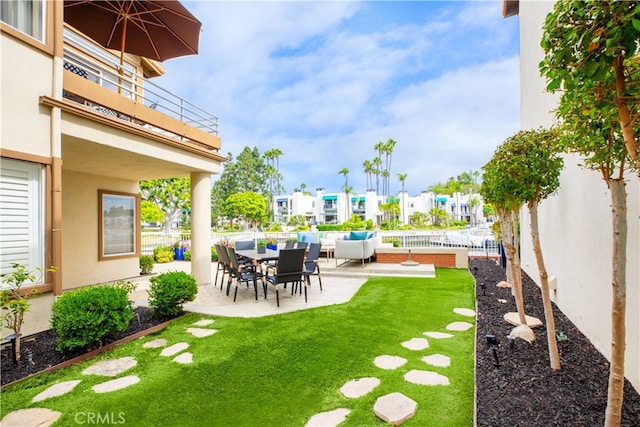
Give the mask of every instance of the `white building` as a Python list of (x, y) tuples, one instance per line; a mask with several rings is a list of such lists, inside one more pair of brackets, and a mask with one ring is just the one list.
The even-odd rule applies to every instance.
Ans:
[[(561, 175), (560, 189), (556, 195), (542, 202), (539, 208), (540, 237), (547, 270), (550, 276), (553, 297), (557, 305), (608, 359), (611, 353), (611, 308), (612, 244), (610, 194), (599, 173), (579, 167), (580, 157), (568, 154), (565, 158), (565, 169)], [(540, 45), (543, 21), (555, 3), (548, 1), (504, 1), (506, 15), (519, 14), (520, 27), (521, 127), (527, 129), (552, 126), (554, 119), (552, 112), (558, 101), (557, 95), (545, 93), (546, 81), (539, 75), (538, 64), (544, 58)], [(629, 175), (627, 180), (628, 214), (626, 331), (627, 337), (625, 374), (636, 389), (640, 390), (640, 187), (638, 177)], [(539, 281), (537, 267), (529, 235), (529, 218), (525, 209), (521, 213), (521, 244), (523, 269), (535, 280)]]

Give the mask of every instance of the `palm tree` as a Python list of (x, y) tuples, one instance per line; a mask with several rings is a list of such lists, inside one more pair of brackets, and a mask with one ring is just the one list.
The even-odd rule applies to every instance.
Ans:
[(372, 162), (373, 172), (373, 173), (376, 177), (376, 192), (378, 195), (379, 191), (379, 180), (381, 173), (381, 169), (382, 161), (380, 157), (375, 157)]
[(405, 181), (407, 177), (407, 173), (398, 173), (397, 176), (402, 185), (402, 210), (401, 208), (402, 216), (402, 223), (405, 224)]
[(372, 177), (374, 170), (374, 166), (372, 162), (366, 159), (363, 163), (363, 169), (365, 173), (366, 177), (367, 186), (367, 190), (371, 189), (373, 185)]
[(346, 198), (346, 204), (345, 202), (346, 212), (345, 221), (348, 221), (350, 218), (350, 206), (351, 202), (349, 197), (351, 192), (353, 191), (353, 187), (345, 185), (343, 188), (345, 192)]
[[(374, 145), (374, 149), (378, 151), (378, 155), (374, 160), (375, 164), (377, 168), (377, 174), (379, 177), (382, 173), (383, 168), (382, 165), (382, 158), (385, 151), (385, 145), (381, 140)], [(379, 191), (378, 184), (378, 180), (376, 183), (376, 193), (380, 192)], [(383, 194), (384, 192), (384, 179), (383, 181)]]
[(305, 190), (307, 186), (305, 183), (301, 183), (300, 186), (300, 190), (304, 195), (305, 191)]
[(389, 196), (390, 184), (389, 179), (391, 172), (390, 170), (392, 153), (397, 143), (396, 141), (390, 138), (383, 145), (382, 151), (385, 155), (385, 162), (386, 178), (383, 184), (383, 190), (384, 194), (388, 197)]
[(345, 183), (344, 185), (345, 187), (348, 186), (348, 177), (349, 169), (345, 167), (344, 167), (337, 172), (345, 177)]

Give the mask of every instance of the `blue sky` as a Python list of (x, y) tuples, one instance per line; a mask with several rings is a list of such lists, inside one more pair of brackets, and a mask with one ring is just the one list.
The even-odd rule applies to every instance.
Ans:
[(309, 191), (322, 186), (329, 192), (340, 192), (345, 178), (337, 172), (346, 166), (353, 193), (364, 193), (367, 186), (362, 163), (375, 157), (374, 144), (391, 138), (397, 141), (391, 164), (391, 193), (399, 192), (402, 187), (395, 174), (406, 173), (405, 187), (411, 196), (464, 171), (479, 170), (490, 158), (496, 146), (519, 129), (519, 94), (518, 19), (501, 17), (501, 0), (479, 1), (343, 2), (339, 1), (235, 2), (205, 1), (183, 3), (202, 22), (199, 55), (165, 61), (166, 74), (156, 82), (218, 116), (223, 154), (238, 154), (245, 146), (256, 147), (262, 152), (277, 147), (284, 153), (279, 162), (286, 193), (304, 183)]

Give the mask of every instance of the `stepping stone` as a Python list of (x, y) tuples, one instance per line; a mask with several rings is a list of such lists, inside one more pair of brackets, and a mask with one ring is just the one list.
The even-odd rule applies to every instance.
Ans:
[(374, 359), (374, 364), (378, 367), (382, 369), (390, 370), (394, 370), (403, 365), (407, 362), (407, 359), (397, 356), (382, 355), (378, 356)]
[(500, 281), (496, 286), (500, 288), (511, 288), (512, 286), (511, 284), (505, 281)]
[(84, 370), (82, 373), (85, 375), (96, 375), (109, 376), (111, 377), (116, 376), (125, 371), (137, 365), (137, 361), (132, 357), (122, 357), (124, 358), (109, 360), (104, 360), (97, 363)]
[(413, 350), (422, 350), (428, 348), (429, 346), (428, 340), (424, 338), (414, 338), (410, 340), (402, 343), (401, 345), (406, 348)]
[(449, 338), (453, 337), (453, 335), (448, 333), (436, 332), (424, 332), (423, 335), (433, 338), (438, 339), (442, 339)]
[[(518, 313), (516, 312), (507, 312), (503, 317), (504, 320), (513, 325), (516, 326), (522, 325), (521, 324)], [(525, 315), (526, 324), (532, 328), (538, 327), (543, 325), (540, 319), (532, 316)]]
[(189, 347), (189, 344), (185, 342), (180, 342), (163, 350), (160, 355), (163, 356), (172, 356), (184, 350)]
[(446, 367), (450, 366), (450, 358), (447, 356), (440, 354), (433, 354), (435, 355), (426, 356), (422, 358), (422, 361), (433, 366), (442, 367)]
[(449, 379), (445, 376), (435, 372), (418, 370), (412, 370), (404, 375), (406, 381), (414, 384), (423, 385), (449, 385)]
[(143, 344), (143, 348), (158, 348), (166, 346), (167, 340), (163, 338), (158, 338)]
[(37, 402), (58, 396), (63, 395), (71, 391), (75, 386), (81, 382), (80, 380), (73, 380), (59, 383), (52, 386), (35, 396), (32, 400), (32, 402)]
[(465, 331), (473, 327), (473, 325), (467, 322), (453, 322), (449, 324), (446, 327), (447, 330), (456, 331)]
[(476, 314), (474, 310), (466, 308), (455, 308), (453, 309), (454, 313), (469, 317), (474, 317)]
[(417, 407), (417, 403), (401, 393), (395, 392), (378, 398), (373, 408), (374, 412), (378, 417), (394, 426), (400, 425), (400, 424), (414, 416)]
[(498, 299), (498, 303), (499, 302), (503, 304), (506, 304), (508, 301), (505, 299)]
[(0, 421), (0, 425), (4, 427), (47, 427), (54, 423), (63, 413), (44, 408), (31, 408), (29, 409), (21, 409), (9, 413)]
[(352, 411), (346, 408), (341, 408), (331, 411), (325, 412), (314, 415), (309, 420), (305, 425), (305, 427), (334, 427), (340, 424), (346, 420), (346, 416)]
[(534, 332), (529, 326), (525, 325), (519, 325), (512, 329), (509, 336), (513, 337), (517, 337), (522, 339), (526, 341), (530, 344), (534, 342), (536, 338)]
[(114, 391), (125, 388), (131, 385), (138, 383), (140, 380), (140, 378), (134, 375), (130, 375), (101, 383), (96, 385), (92, 387), (93, 391), (97, 393), (104, 393)]
[(199, 326), (206, 326), (211, 324), (214, 323), (214, 320), (210, 319), (203, 319), (194, 323), (194, 325)]
[(192, 361), (193, 357), (192, 353), (186, 352), (175, 357), (172, 361), (183, 364), (191, 364), (193, 360)]
[(186, 331), (196, 337), (201, 338), (206, 337), (212, 335), (217, 332), (219, 331), (215, 329), (192, 328), (187, 328)]
[(358, 398), (363, 396), (367, 394), (377, 387), (380, 383), (380, 380), (378, 378), (370, 377), (361, 378), (352, 380), (348, 382), (340, 388), (340, 392), (346, 397), (351, 398)]

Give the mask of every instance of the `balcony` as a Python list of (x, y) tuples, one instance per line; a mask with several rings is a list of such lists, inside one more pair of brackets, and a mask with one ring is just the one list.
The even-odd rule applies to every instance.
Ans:
[[(121, 67), (118, 57), (66, 27), (64, 31), (63, 86), (63, 102), (59, 105), (63, 110), (136, 133), (198, 154), (219, 156), (220, 142), (218, 135), (218, 117), (164, 89), (140, 75), (132, 65), (126, 63)], [(46, 98), (41, 101), (45, 104), (56, 104), (54, 100)]]

